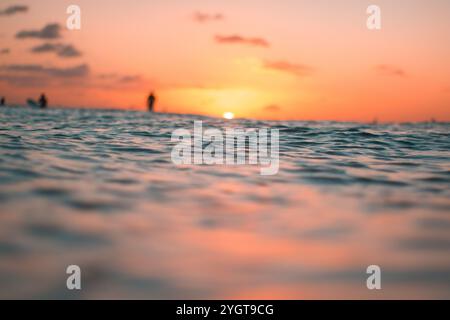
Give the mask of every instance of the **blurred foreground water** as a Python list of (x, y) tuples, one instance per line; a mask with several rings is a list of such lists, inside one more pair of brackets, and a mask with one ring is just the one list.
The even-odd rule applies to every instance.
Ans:
[[(251, 298), (443, 298), (450, 299), (450, 124), (425, 124), (368, 125), (326, 122), (281, 122), (237, 120), (233, 121), (199, 117), (119, 111), (59, 110), (45, 111), (21, 108), (1, 108), (0, 113), (0, 298), (145, 298), (150, 299)], [(202, 119), (205, 127), (276, 128), (280, 130), (281, 171), (275, 176), (261, 176), (257, 166), (175, 166), (171, 160), (171, 134), (176, 127), (191, 130), (195, 119)], [(73, 263), (82, 268), (82, 290), (74, 292), (66, 289), (66, 267)], [(378, 264), (382, 270), (382, 291), (369, 291), (366, 287), (366, 267)]]

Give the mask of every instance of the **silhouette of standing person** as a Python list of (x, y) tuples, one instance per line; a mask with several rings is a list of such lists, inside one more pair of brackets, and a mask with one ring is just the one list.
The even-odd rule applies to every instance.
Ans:
[(148, 111), (150, 112), (154, 112), (154, 108), (156, 100), (156, 98), (153, 92), (149, 95), (147, 102), (148, 104)]
[(48, 102), (46, 97), (44, 93), (42, 94), (41, 95), (39, 99), (39, 104), (40, 108), (45, 109), (43, 108), (47, 108), (47, 106)]
[(4, 106), (5, 104), (5, 97), (1, 97), (0, 102), (0, 106)]

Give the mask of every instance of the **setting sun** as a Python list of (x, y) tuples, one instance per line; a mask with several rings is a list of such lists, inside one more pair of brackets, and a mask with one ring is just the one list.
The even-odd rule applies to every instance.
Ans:
[(234, 119), (234, 114), (231, 112), (225, 112), (223, 116), (224, 118), (230, 120)]

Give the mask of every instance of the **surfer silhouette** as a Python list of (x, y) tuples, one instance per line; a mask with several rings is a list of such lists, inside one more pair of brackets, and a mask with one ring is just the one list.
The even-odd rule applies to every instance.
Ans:
[(147, 102), (148, 106), (148, 111), (150, 112), (154, 112), (154, 107), (156, 100), (156, 98), (153, 92), (149, 95)]
[(5, 97), (1, 97), (0, 102), (0, 106), (4, 106), (5, 104)]
[(47, 106), (48, 102), (46, 97), (44, 93), (42, 94), (41, 95), (39, 99), (39, 104), (40, 108), (45, 109), (43, 108), (47, 108)]

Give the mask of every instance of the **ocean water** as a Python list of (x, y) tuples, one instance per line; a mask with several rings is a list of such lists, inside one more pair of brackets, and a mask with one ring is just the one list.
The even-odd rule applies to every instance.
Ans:
[[(320, 122), (279, 122), (242, 120), (226, 121), (213, 118), (120, 111), (71, 110), (38, 110), (22, 108), (0, 108), (0, 298), (61, 298), (65, 299), (124, 298), (168, 299), (237, 298), (333, 299), (338, 298), (450, 298), (450, 124), (440, 123), (367, 125), (352, 123)], [(256, 166), (175, 166), (171, 160), (171, 133), (176, 128), (192, 129), (197, 118), (210, 127), (275, 128), (280, 130), (280, 172), (274, 176), (261, 176)], [(82, 271), (82, 291), (66, 290), (66, 266), (79, 265)], [(382, 290), (367, 290), (366, 267), (377, 264), (382, 270)]]

